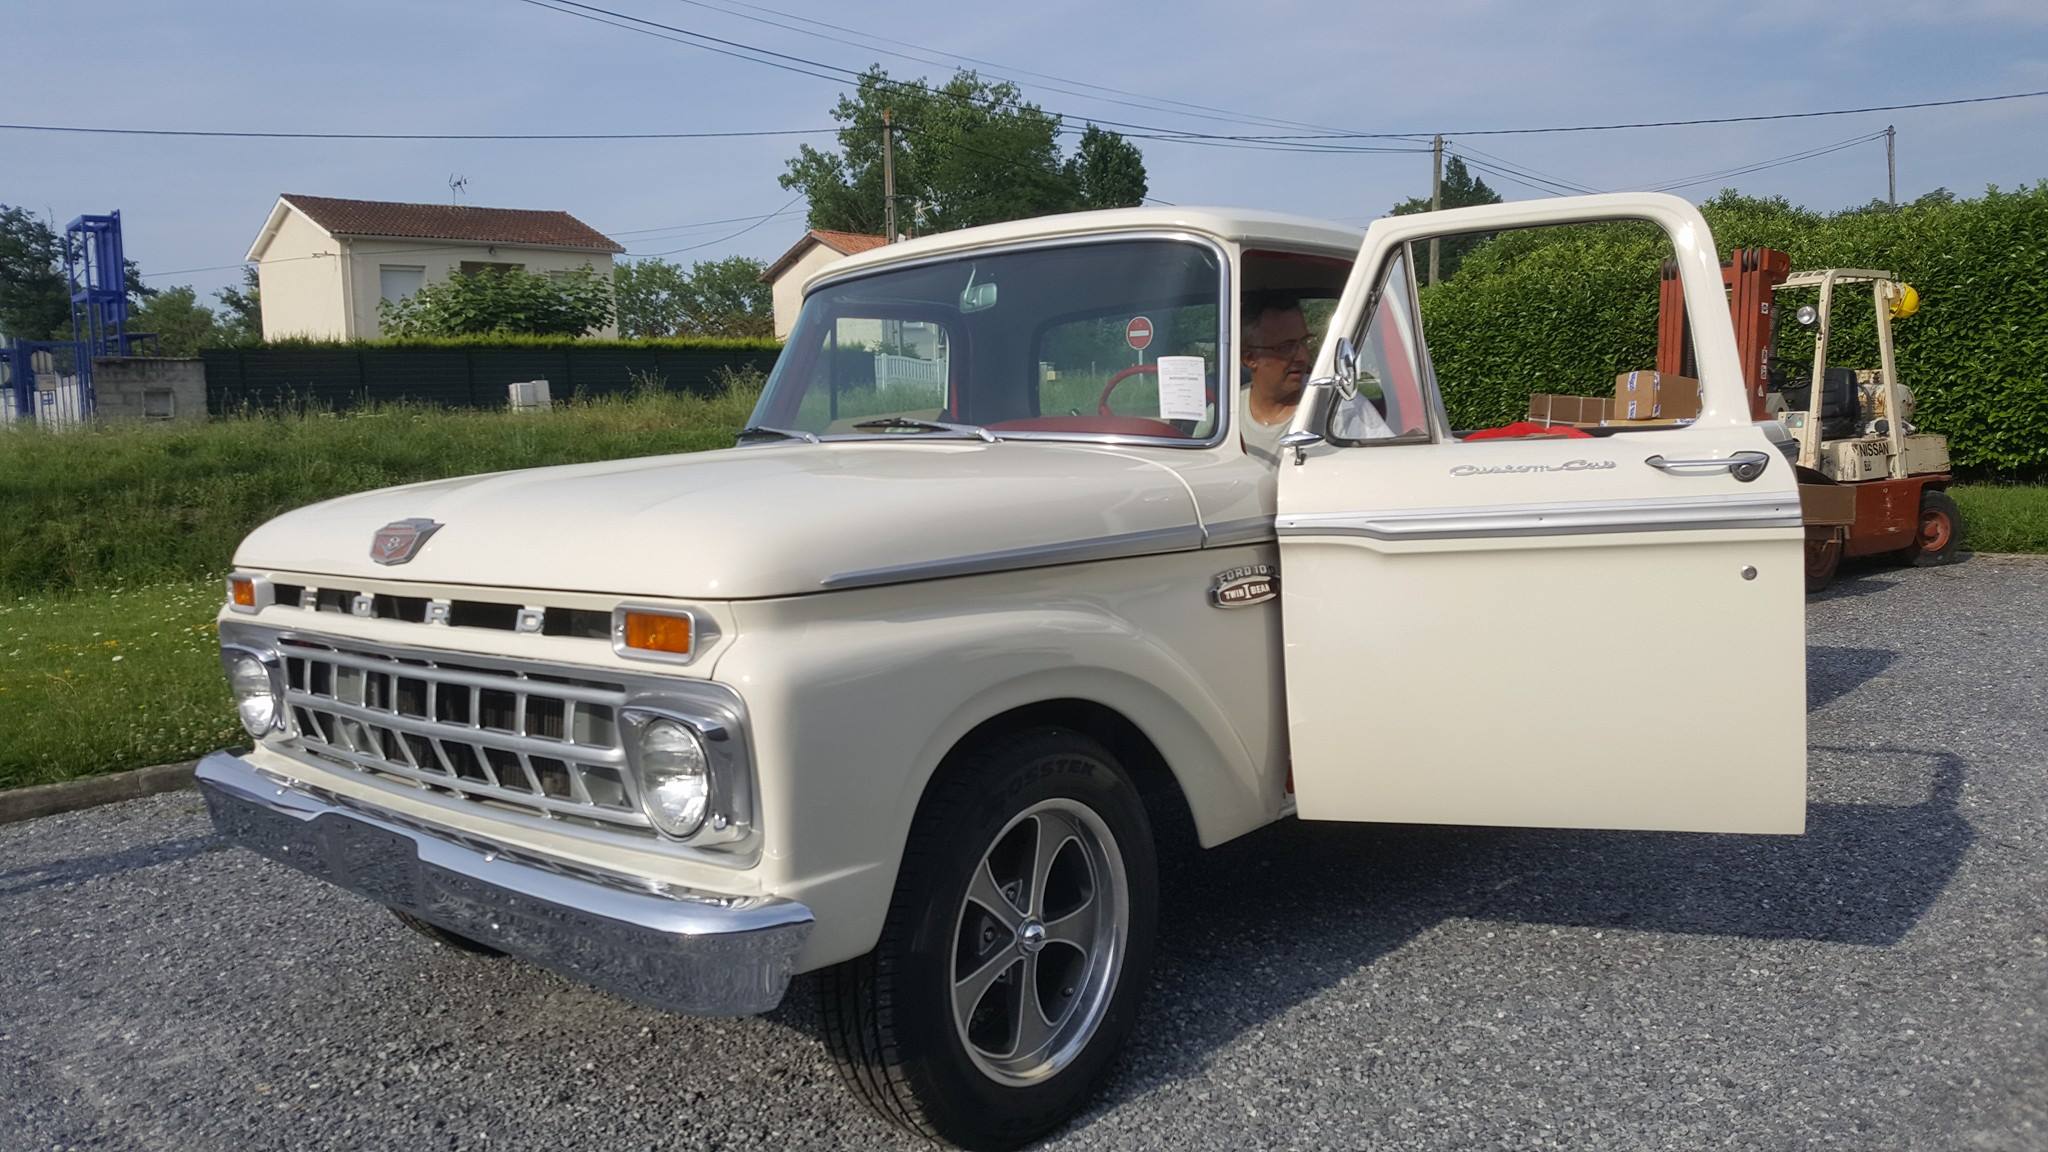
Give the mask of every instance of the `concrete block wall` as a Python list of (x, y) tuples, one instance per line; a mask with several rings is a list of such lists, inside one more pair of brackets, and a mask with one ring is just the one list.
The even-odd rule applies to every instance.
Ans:
[(207, 414), (206, 372), (203, 361), (195, 359), (148, 357), (100, 357), (93, 360), (94, 419), (103, 422), (204, 420)]

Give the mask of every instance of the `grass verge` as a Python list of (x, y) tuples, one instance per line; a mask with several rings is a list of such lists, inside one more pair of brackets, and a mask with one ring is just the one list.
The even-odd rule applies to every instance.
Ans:
[(6, 515), (0, 518), (0, 594), (8, 597), (200, 578), (226, 571), (238, 542), (259, 524), (285, 511), (349, 493), (424, 480), (539, 466), (727, 447), (751, 410), (760, 384), (757, 378), (740, 380), (713, 399), (661, 392), (569, 404), (547, 414), (444, 410), (407, 405), (334, 414), (251, 415), (187, 425), (131, 425), (67, 432), (16, 430), (0, 435), (0, 493), (6, 493)]
[(1975, 484), (1953, 486), (1949, 491), (1958, 504), (1964, 523), (1963, 547), (1971, 551), (2009, 553), (2048, 553), (2048, 485), (1996, 485)]
[(224, 595), (218, 578), (85, 593), (20, 597), (0, 603), (0, 788), (14, 788), (192, 758), (243, 739), (220, 668), (214, 619)]

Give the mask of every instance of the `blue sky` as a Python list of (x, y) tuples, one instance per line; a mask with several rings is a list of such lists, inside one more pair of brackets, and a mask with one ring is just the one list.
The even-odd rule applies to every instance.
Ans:
[[(1039, 73), (1242, 113), (1360, 131), (1446, 131), (1796, 111), (2048, 89), (2048, 3), (2043, 0), (1541, 4), (1464, 0), (1397, 5), (1293, 1), (1146, 5), (1055, 0), (1034, 4), (756, 0), (769, 7)], [(0, 121), (133, 127), (388, 132), (575, 132), (823, 128), (841, 87), (507, 0), (154, 3), (102, 0), (85, 10), (66, 0), (13, 0), (3, 23), (9, 54)], [(468, 204), (568, 210), (641, 253), (704, 245), (673, 260), (743, 254), (771, 259), (802, 232), (797, 214), (725, 240), (740, 225), (684, 226), (775, 211), (791, 197), (775, 181), (800, 138), (647, 142), (369, 142), (152, 139), (1, 133), (0, 200), (65, 219), (120, 208), (129, 252), (153, 284), (193, 283), (204, 295), (236, 279), (239, 262), (278, 192), (446, 203), (451, 174), (466, 176)], [(1566, 135), (1453, 138), (1525, 168), (1599, 190), (1646, 186), (1795, 153), (1897, 124), (1901, 199), (1941, 186), (1966, 194), (2048, 178), (2048, 98), (1993, 104), (1788, 122)], [(1250, 205), (1362, 223), (1428, 186), (1428, 155), (1288, 154), (1142, 140), (1154, 195), (1174, 202)], [(737, 18), (730, 0), (592, 0), (631, 14), (856, 70), (879, 60), (904, 80), (946, 70)], [(1884, 195), (1884, 145), (1872, 143), (1727, 181), (1747, 191), (1830, 209)], [(1020, 76), (1028, 98), (1077, 122), (1094, 117), (1200, 132), (1259, 132), (1260, 128), (1120, 105)], [(1510, 199), (1545, 194), (1489, 175)], [(1717, 181), (1682, 191), (1698, 200), (1715, 192)]]

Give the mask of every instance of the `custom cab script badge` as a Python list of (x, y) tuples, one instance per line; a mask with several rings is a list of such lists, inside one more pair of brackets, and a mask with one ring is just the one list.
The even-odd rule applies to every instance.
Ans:
[(1513, 464), (1489, 466), (1461, 465), (1452, 468), (1449, 473), (1455, 477), (1501, 474), (1517, 474), (1555, 472), (1573, 472), (1614, 469), (1617, 465), (1613, 460), (1596, 460), (1575, 459), (1556, 464)]
[(1224, 571), (1217, 575), (1211, 590), (1212, 605), (1219, 608), (1235, 608), (1249, 606), (1272, 600), (1277, 596), (1279, 577), (1272, 564), (1256, 564)]
[(409, 518), (391, 523), (378, 530), (373, 539), (369, 558), (381, 565), (395, 565), (405, 563), (413, 558), (422, 544), (443, 525), (428, 518)]

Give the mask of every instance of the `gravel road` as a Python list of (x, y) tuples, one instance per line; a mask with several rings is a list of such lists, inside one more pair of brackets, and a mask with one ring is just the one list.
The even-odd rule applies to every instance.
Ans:
[[(1401, 1148), (1643, 1148), (2048, 1149), (2048, 607), (2048, 562), (1980, 557), (1950, 569), (1866, 572), (1810, 603), (1810, 832), (1798, 839), (1284, 824), (1170, 866), (1161, 961), (1140, 1031), (1103, 1098), (1048, 1146), (1077, 1149)], [(368, 904), (216, 841), (193, 793), (177, 793), (0, 829), (0, 1149), (505, 1149), (886, 1148), (904, 1145), (843, 1092), (813, 1031), (806, 985), (771, 1017), (736, 1021), (687, 1020), (637, 1008), (521, 965), (437, 949)]]

